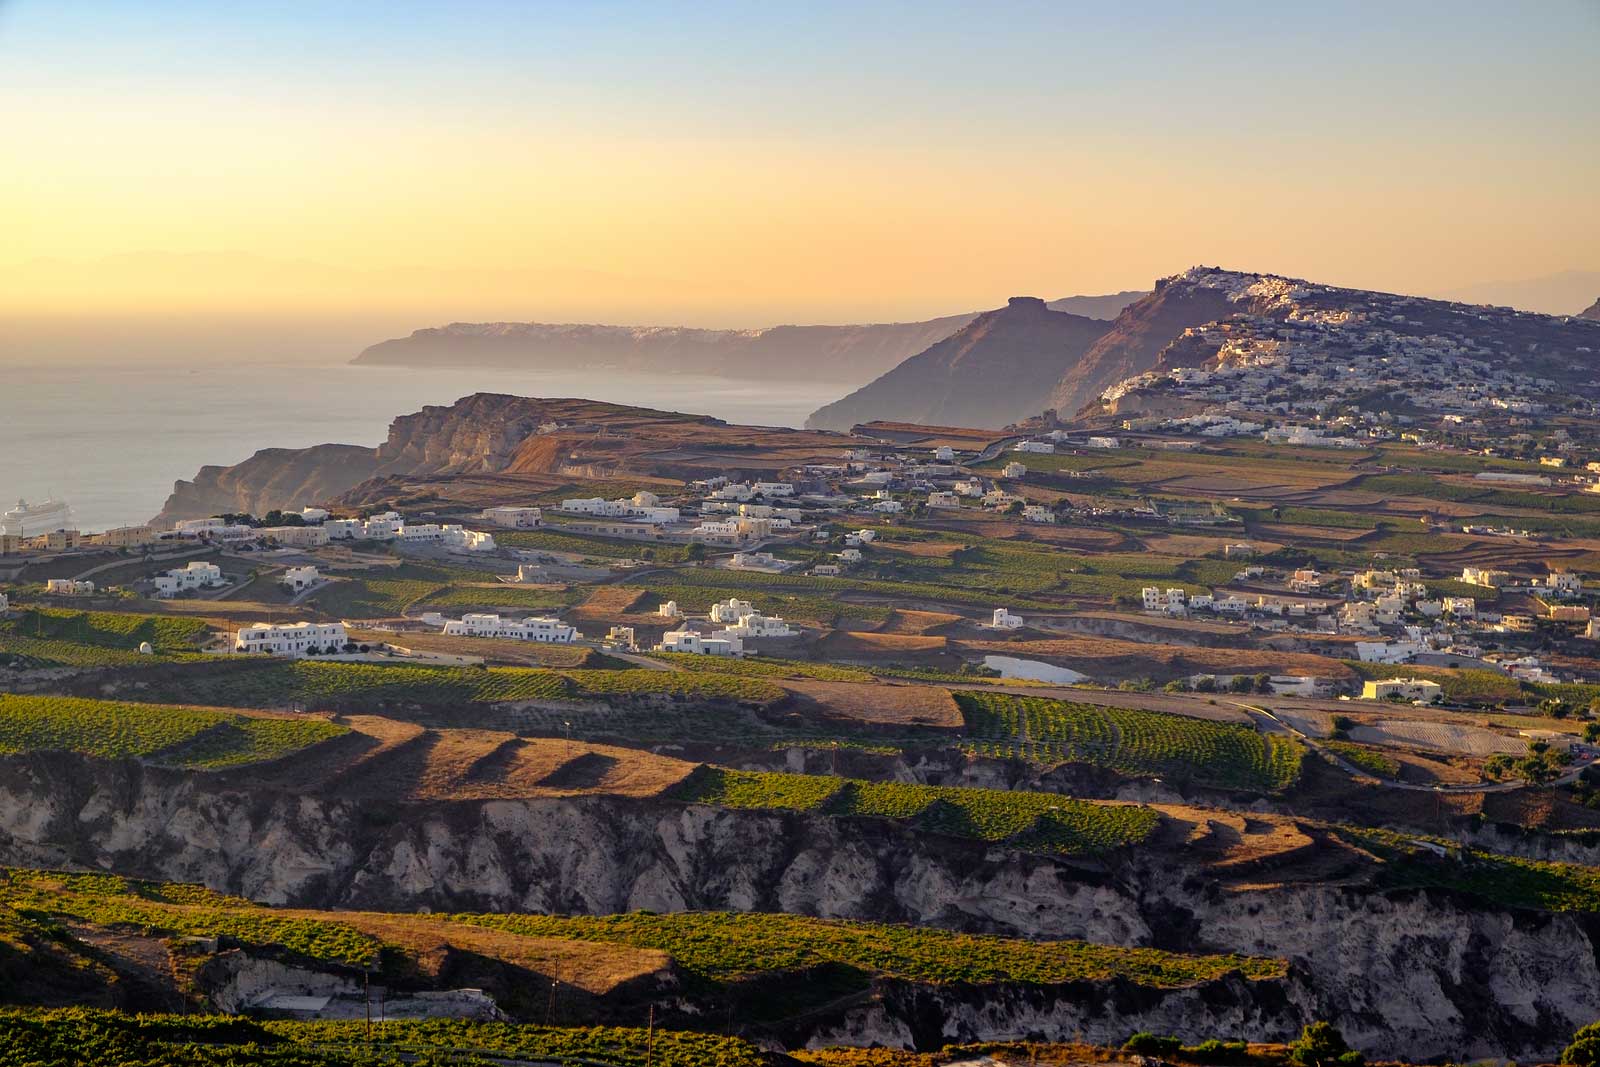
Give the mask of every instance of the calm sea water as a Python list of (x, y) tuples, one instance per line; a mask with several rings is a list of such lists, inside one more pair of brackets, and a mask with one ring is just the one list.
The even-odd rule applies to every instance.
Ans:
[(849, 391), (839, 385), (767, 387), (759, 383), (700, 377), (577, 373), (528, 373), (475, 368), (444, 370), (293, 363), (191, 364), (179, 365), (76, 364), (0, 365), (0, 504), (55, 496), (72, 504), (80, 529), (93, 530), (145, 521), (159, 511), (175, 480), (191, 478), (203, 464), (237, 464), (262, 447), (301, 447), (328, 442), (375, 445), (384, 440), (390, 420), (428, 404), (448, 404), (472, 392), (489, 391), (528, 396), (577, 397), (713, 415), (731, 422), (798, 427), (810, 412)]

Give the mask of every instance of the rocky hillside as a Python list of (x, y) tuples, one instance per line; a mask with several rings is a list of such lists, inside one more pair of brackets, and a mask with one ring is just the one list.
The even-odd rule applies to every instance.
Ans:
[(375, 448), (337, 444), (301, 449), (265, 449), (237, 466), (204, 466), (193, 480), (179, 481), (152, 525), (165, 529), (178, 520), (235, 512), (261, 514), (272, 509), (330, 502), (370, 484), (382, 492), (355, 494), (355, 499), (375, 505), (414, 478), (470, 481), (474, 476), (511, 475), (601, 478), (617, 474), (661, 474), (675, 478), (746, 471), (756, 477), (771, 475), (790, 465), (835, 459), (841, 443), (831, 435), (792, 430), (731, 425), (709, 416), (635, 408), (577, 399), (541, 399), (480, 392), (446, 406), (430, 406), (392, 421), (386, 442)]
[[(591, 366), (637, 371), (666, 371), (758, 380), (865, 382), (955, 333), (976, 316), (968, 313), (917, 322), (855, 325), (785, 325), (753, 330), (719, 330), (682, 327), (636, 327), (592, 324), (498, 323), (458, 323), (418, 330), (408, 337), (383, 341), (362, 351), (354, 363), (415, 366), (470, 365), (520, 368)], [(1143, 293), (1126, 292), (1101, 296), (1068, 297), (1052, 302), (1053, 309), (1108, 319)]]
[(924, 424), (987, 427), (1002, 427), (1036, 413), (1039, 400), (1108, 328), (1104, 321), (1049, 309), (1042, 299), (1014, 296), (1007, 307), (982, 314), (953, 335), (909, 359), (865, 387), (814, 413), (806, 422), (809, 427), (843, 430), (874, 419)]
[[(1599, 930), (1583, 915), (1507, 908), (1441, 890), (1378, 888), (1364, 872), (1372, 858), (1348, 847), (1331, 854), (1288, 823), (1218, 815), (1160, 844), (1099, 861), (1067, 859), (856, 819), (793, 812), (734, 810), (657, 798), (592, 795), (363, 805), (338, 790), (292, 790), (247, 776), (176, 771), (55, 754), (0, 757), (0, 864), (116, 870), (131, 876), (195, 882), (269, 903), (414, 912), (480, 910), (581, 914), (735, 910), (927, 924), (961, 930), (1195, 951), (1227, 951), (1289, 959), (1287, 981), (1222, 983), (1191, 996), (1145, 997), (1073, 988), (974, 999), (952, 987), (939, 1004), (895, 997), (849, 1005), (819, 1030), (828, 1040), (901, 1045), (934, 1037), (916, 1032), (916, 1018), (945, 1019), (935, 1032), (948, 1040), (1003, 1037), (1119, 1041), (1147, 1020), (1163, 1031), (1198, 1038), (1245, 1021), (1260, 1036), (1288, 1036), (1303, 1019), (1335, 1017), (1356, 1046), (1411, 1060), (1439, 1057), (1551, 1058), (1571, 1031), (1600, 1015)], [(1263, 839), (1239, 858), (1240, 834)]]
[(1600, 320), (1600, 299), (1597, 299), (1592, 305), (1580, 313), (1578, 317), (1593, 320)]

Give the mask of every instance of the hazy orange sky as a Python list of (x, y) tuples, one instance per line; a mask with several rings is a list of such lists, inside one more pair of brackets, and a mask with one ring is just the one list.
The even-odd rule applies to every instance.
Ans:
[(0, 316), (338, 315), (420, 326), (447, 319), (484, 318), (753, 325), (775, 322), (905, 319), (996, 305), (1015, 292), (1052, 297), (1139, 287), (1197, 262), (1276, 271), (1337, 283), (1427, 293), (1600, 266), (1599, 3), (1589, 0), (1535, 4), (1138, 5), (1137, 14), (1078, 4), (273, 4), (224, 13), (209, 3), (0, 3)]

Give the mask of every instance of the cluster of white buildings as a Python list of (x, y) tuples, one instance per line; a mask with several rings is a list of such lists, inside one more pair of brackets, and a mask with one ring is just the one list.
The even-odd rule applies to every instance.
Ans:
[(631, 498), (610, 500), (599, 498), (579, 498), (563, 500), (559, 510), (573, 514), (662, 524), (677, 522), (680, 518), (680, 508), (661, 505), (658, 494), (641, 490)]
[[(749, 640), (794, 637), (798, 632), (779, 617), (765, 615), (755, 609), (751, 602), (736, 597), (712, 605), (708, 618), (713, 629), (701, 630), (686, 622), (679, 627), (663, 635), (658, 651), (723, 656), (739, 656), (745, 652), (745, 642)], [(660, 606), (659, 614), (665, 617), (682, 618), (675, 602), (670, 601)]]

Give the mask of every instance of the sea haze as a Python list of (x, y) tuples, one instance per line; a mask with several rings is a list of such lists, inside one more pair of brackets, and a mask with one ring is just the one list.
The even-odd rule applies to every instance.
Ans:
[(10, 364), (0, 369), (5, 402), (0, 424), (0, 503), (54, 496), (70, 501), (82, 530), (144, 522), (159, 511), (175, 480), (191, 478), (202, 464), (236, 464), (263, 447), (301, 447), (330, 442), (377, 445), (395, 416), (485, 390), (528, 396), (577, 397), (711, 415), (742, 424), (801, 426), (809, 412), (839, 395), (840, 383), (775, 387), (759, 382), (688, 376), (604, 372), (523, 372), (482, 368), (427, 369), (248, 361), (240, 363), (128, 364)]

